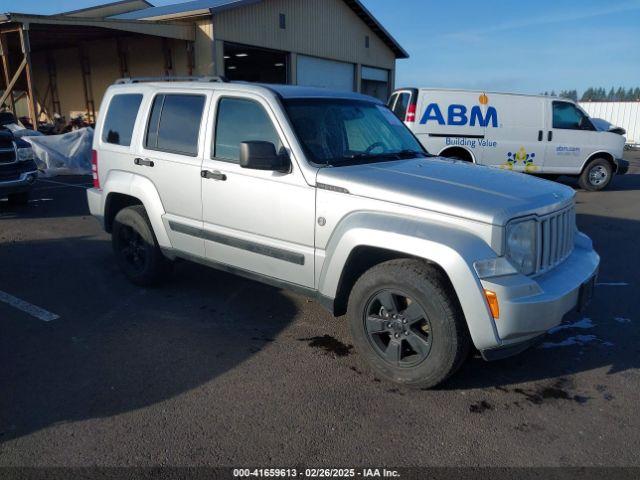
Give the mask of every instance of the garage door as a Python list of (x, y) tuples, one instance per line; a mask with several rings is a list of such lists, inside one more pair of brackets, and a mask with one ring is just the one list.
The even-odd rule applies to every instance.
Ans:
[(344, 91), (354, 91), (354, 64), (348, 63), (340, 62), (302, 55), (298, 55), (297, 62), (297, 84), (305, 86), (321, 87)]

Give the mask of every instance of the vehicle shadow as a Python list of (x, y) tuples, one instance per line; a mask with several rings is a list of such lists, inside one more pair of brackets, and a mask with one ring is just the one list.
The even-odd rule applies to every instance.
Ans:
[(608, 374), (640, 368), (640, 299), (637, 294), (637, 289), (640, 284), (640, 250), (637, 246), (637, 240), (640, 236), (640, 221), (592, 215), (577, 215), (579, 229), (591, 237), (595, 248), (601, 256), (601, 264), (595, 296), (587, 311), (581, 314), (574, 312), (567, 315), (562, 327), (546, 337), (543, 344), (514, 357), (494, 362), (486, 362), (477, 355), (467, 361), (460, 371), (441, 387), (446, 390), (495, 387), (560, 377), (594, 369), (606, 368)]
[(60, 315), (59, 319), (45, 323), (0, 301), (0, 444), (58, 423), (113, 416), (161, 402), (208, 383), (225, 372), (238, 367), (272, 341), (293, 319), (297, 311), (294, 302), (278, 289), (186, 262), (177, 265), (172, 280), (157, 289), (143, 289), (130, 285), (114, 265), (108, 241), (75, 236), (57, 241), (19, 242), (3, 245), (0, 251), (0, 290)]

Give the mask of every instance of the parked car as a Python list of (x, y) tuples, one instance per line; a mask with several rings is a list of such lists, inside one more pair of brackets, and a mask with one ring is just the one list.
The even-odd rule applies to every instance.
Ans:
[(578, 177), (581, 188), (592, 191), (603, 190), (616, 174), (620, 175), (627, 172), (629, 163), (622, 159), (625, 139), (618, 131), (603, 131), (597, 128), (587, 114), (574, 101), (556, 97), (483, 92), (479, 91), (404, 88), (394, 91), (387, 104), (413, 132), (428, 151), (447, 157), (510, 170), (543, 175), (569, 175)]
[(459, 368), (473, 343), (488, 361), (515, 354), (534, 344), (568, 312), (589, 302), (600, 260), (588, 237), (576, 230), (573, 189), (525, 175), (430, 156), (400, 120), (381, 101), (357, 94), (299, 87), (217, 82), (122, 82), (108, 88), (100, 110), (93, 147), (94, 188), (87, 190), (89, 209), (111, 235), (115, 258), (126, 276), (137, 285), (148, 286), (167, 279), (174, 258), (186, 259), (309, 295), (337, 316), (346, 313), (354, 344), (380, 377), (418, 387), (436, 386)]
[(34, 152), (29, 144), (23, 140), (14, 137), (11, 131), (4, 128), (0, 127), (0, 198), (7, 198), (10, 204), (25, 204), (28, 202), (30, 191), (38, 175)]

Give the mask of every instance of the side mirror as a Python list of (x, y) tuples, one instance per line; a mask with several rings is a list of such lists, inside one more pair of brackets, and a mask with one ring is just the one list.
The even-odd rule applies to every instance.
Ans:
[(290, 162), (287, 154), (278, 154), (273, 143), (262, 141), (246, 141), (240, 143), (240, 154), (239, 163), (242, 168), (271, 171), (286, 173), (290, 172)]

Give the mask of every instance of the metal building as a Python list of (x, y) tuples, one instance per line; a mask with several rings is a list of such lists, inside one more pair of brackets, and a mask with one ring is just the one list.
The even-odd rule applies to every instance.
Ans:
[(394, 87), (396, 59), (408, 58), (408, 54), (358, 0), (196, 0), (180, 4), (155, 7), (145, 0), (124, 0), (95, 7), (49, 16), (8, 13), (0, 16), (0, 48), (2, 56), (2, 74), (0, 78), (0, 104), (22, 116), (41, 120), (51, 119), (56, 113), (68, 119), (82, 113), (90, 121), (94, 120), (104, 91), (116, 78), (134, 76), (226, 75), (229, 79), (275, 83), (286, 83), (357, 91), (385, 99)]

